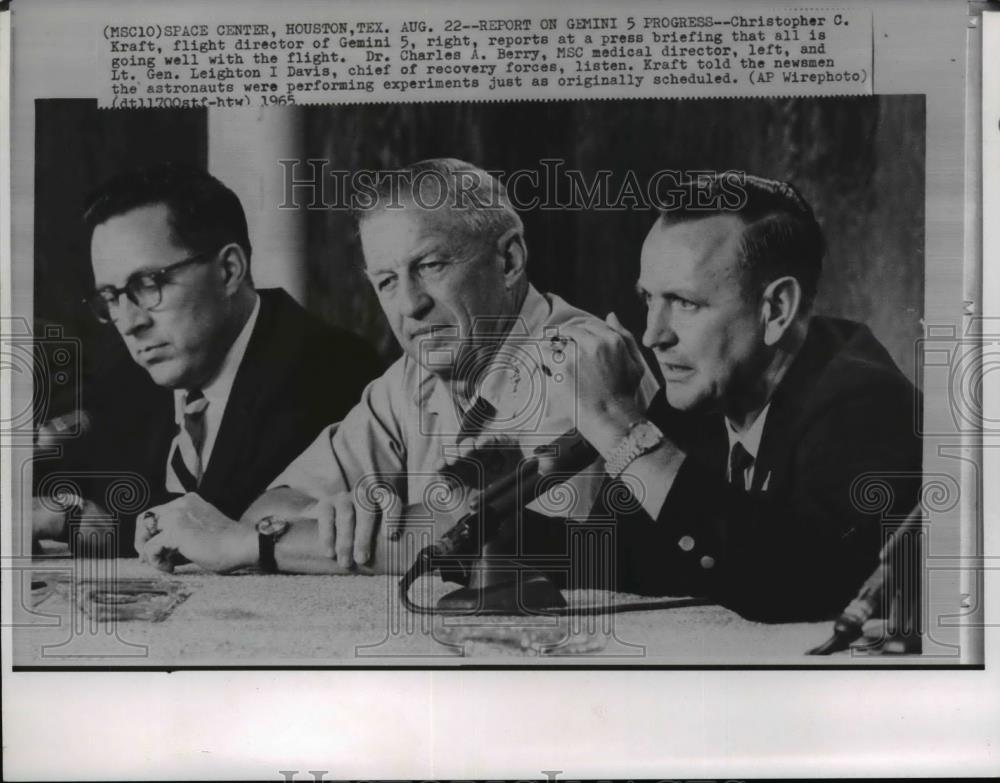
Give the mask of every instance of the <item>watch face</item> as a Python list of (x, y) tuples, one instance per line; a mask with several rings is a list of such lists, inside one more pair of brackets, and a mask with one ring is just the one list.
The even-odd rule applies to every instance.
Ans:
[(640, 448), (645, 449), (654, 447), (660, 442), (663, 436), (655, 426), (648, 422), (644, 422), (637, 425), (633, 431), (635, 442)]
[(276, 520), (273, 516), (268, 516), (263, 518), (256, 523), (256, 529), (258, 533), (265, 535), (274, 535), (279, 534), (285, 530), (289, 523), (284, 520)]

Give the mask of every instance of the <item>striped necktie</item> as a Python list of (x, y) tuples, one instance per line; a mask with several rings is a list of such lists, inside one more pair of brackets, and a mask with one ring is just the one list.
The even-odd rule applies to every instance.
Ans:
[(205, 411), (209, 403), (201, 391), (194, 389), (186, 392), (182, 406), (178, 405), (176, 413), (177, 433), (173, 441), (168, 462), (166, 488), (169, 492), (180, 493), (192, 492), (197, 489), (203, 474), (201, 452), (205, 438)]

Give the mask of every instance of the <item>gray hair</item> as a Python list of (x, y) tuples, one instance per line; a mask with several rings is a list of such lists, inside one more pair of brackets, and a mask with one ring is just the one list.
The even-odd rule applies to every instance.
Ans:
[(436, 158), (421, 161), (397, 170), (381, 172), (377, 180), (354, 195), (353, 212), (359, 226), (376, 213), (412, 206), (432, 214), (442, 213), (447, 215), (444, 225), (451, 241), (460, 247), (493, 242), (512, 229), (523, 235), (523, 222), (512, 206), (505, 187), (497, 178), (475, 165), (453, 158)]

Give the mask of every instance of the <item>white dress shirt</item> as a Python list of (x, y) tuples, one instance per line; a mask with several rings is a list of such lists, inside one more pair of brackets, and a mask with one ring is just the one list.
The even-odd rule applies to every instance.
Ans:
[[(729, 456), (727, 460), (727, 475), (730, 468), (733, 448), (736, 442), (740, 442), (750, 456), (754, 460), (744, 472), (742, 484), (745, 490), (749, 490), (753, 482), (757, 456), (761, 441), (770, 404), (768, 403), (749, 428), (742, 433), (737, 433), (729, 419), (725, 419), (727, 433), (729, 444)], [(731, 482), (734, 477), (726, 475)]]

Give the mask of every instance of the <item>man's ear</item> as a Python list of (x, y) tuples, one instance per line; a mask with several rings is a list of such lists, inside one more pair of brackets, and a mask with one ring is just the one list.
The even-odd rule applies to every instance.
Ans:
[(497, 242), (498, 257), (502, 260), (502, 268), (507, 288), (512, 288), (517, 281), (525, 274), (527, 251), (522, 234), (518, 228), (511, 228), (502, 235)]
[(761, 298), (762, 308), (761, 313), (763, 322), (765, 345), (772, 346), (777, 344), (798, 316), (802, 300), (802, 292), (800, 282), (792, 276), (785, 276), (774, 280), (766, 287)]
[(249, 279), (249, 261), (243, 248), (238, 243), (231, 243), (223, 248), (219, 253), (222, 281), (227, 295), (231, 296), (237, 292), (245, 281)]

